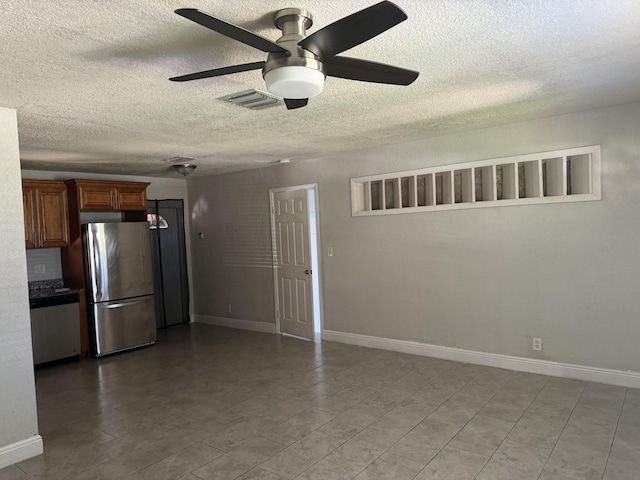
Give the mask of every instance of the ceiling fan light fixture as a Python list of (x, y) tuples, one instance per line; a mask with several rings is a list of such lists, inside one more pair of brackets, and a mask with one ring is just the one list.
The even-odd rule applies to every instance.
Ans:
[(193, 8), (181, 8), (175, 11), (179, 15), (211, 30), (268, 54), (266, 60), (216, 68), (170, 78), (172, 82), (183, 82), (261, 69), (268, 92), (274, 96), (282, 98), (287, 109), (293, 110), (306, 106), (311, 98), (320, 94), (323, 90), (325, 76), (357, 81), (394, 85), (409, 85), (418, 77), (419, 72), (366, 60), (340, 56), (339, 54), (370, 40), (407, 19), (406, 12), (389, 0), (383, 0), (378, 3), (340, 19), (307, 36), (306, 31), (313, 23), (311, 13), (301, 8), (286, 8), (275, 12), (274, 24), (283, 34), (276, 42), (243, 28)]
[(185, 163), (186, 164), (177, 164), (172, 166), (175, 170), (178, 173), (186, 177), (187, 176), (194, 172), (194, 171), (197, 167), (197, 165)]
[(303, 66), (283, 66), (268, 71), (264, 74), (264, 78), (267, 89), (271, 94), (288, 99), (305, 99), (314, 97), (322, 92), (325, 78), (324, 72), (316, 69)]

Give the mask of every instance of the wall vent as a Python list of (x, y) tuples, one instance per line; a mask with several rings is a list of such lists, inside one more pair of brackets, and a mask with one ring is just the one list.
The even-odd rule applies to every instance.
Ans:
[(252, 89), (253, 90), (247, 90), (219, 97), (218, 99), (236, 105), (253, 110), (261, 110), (282, 105), (285, 105), (282, 99), (265, 92)]
[(376, 175), (351, 179), (352, 216), (391, 214), (484, 207), (601, 200), (600, 161), (600, 146), (585, 147), (526, 155), (441, 166), (409, 171)]

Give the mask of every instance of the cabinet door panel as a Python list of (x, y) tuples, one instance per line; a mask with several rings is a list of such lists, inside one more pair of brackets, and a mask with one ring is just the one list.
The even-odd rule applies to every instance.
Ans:
[(66, 188), (64, 185), (43, 187), (38, 189), (37, 203), (39, 216), (40, 246), (44, 248), (59, 247), (69, 246), (69, 235), (68, 216)]
[(35, 191), (33, 188), (23, 187), (23, 209), (24, 219), (25, 239), (26, 247), (27, 249), (36, 248), (37, 214), (35, 206)]
[(110, 185), (103, 185), (93, 184), (89, 186), (80, 185), (78, 188), (79, 206), (80, 210), (91, 211), (112, 211), (117, 210), (116, 203), (116, 189)]
[(138, 211), (142, 210), (146, 211), (147, 207), (146, 200), (146, 185), (118, 186), (118, 206), (120, 211)]

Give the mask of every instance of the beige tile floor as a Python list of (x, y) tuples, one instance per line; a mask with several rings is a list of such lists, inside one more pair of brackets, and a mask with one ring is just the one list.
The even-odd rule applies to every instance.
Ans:
[(134, 480), (294, 479), (493, 480), (623, 480), (640, 480), (640, 390), (580, 382), (326, 342), (318, 344), (273, 335), (194, 324), (161, 332), (156, 346), (96, 360), (69, 363), (39, 370), (36, 380), (40, 428), (45, 444), (45, 454), (0, 471), (0, 480), (63, 479), (109, 480), (123, 478)]

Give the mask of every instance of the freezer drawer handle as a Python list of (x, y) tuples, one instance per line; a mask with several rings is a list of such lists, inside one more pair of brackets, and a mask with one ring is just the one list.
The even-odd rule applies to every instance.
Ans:
[(139, 300), (135, 301), (131, 301), (118, 303), (114, 304), (110, 304), (103, 308), (111, 309), (116, 308), (138, 304), (144, 303), (148, 301), (149, 300)]

